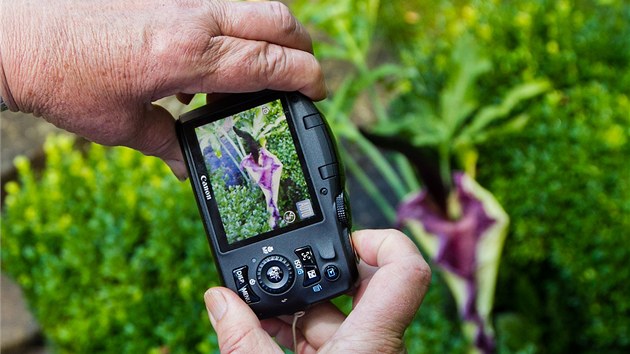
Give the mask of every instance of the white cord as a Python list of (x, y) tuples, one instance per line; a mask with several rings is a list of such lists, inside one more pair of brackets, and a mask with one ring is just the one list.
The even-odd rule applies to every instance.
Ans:
[(299, 318), (305, 315), (305, 311), (299, 311), (294, 314), (294, 316), (292, 326), (293, 342), (294, 346), (293, 347), (294, 353), (297, 353), (297, 338), (296, 325)]

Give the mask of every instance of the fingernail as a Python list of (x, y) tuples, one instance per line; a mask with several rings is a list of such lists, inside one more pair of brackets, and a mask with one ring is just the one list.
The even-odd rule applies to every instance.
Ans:
[(222, 319), (226, 311), (227, 305), (225, 298), (219, 290), (210, 289), (205, 292), (204, 297), (206, 306), (212, 325), (215, 326), (216, 322)]
[(183, 160), (171, 159), (164, 159), (165, 163), (168, 165), (172, 172), (175, 176), (180, 182), (184, 182), (188, 178), (188, 174), (185, 166)]

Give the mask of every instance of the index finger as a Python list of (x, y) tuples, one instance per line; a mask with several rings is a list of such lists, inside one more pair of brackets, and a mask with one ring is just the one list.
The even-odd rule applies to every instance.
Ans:
[(215, 18), (222, 35), (250, 40), (263, 41), (312, 53), (313, 51), (311, 38), (304, 26), (295, 18), (285, 4), (274, 1), (264, 1), (262, 2), (236, 2), (224, 3), (224, 10)]
[(353, 244), (361, 259), (371, 266), (378, 267), (382, 267), (392, 263), (398, 263), (403, 258), (409, 257), (422, 258), (420, 252), (416, 246), (406, 235), (399, 231), (394, 229), (388, 229), (384, 230), (361, 230), (352, 233)]
[(364, 230), (353, 233), (353, 243), (363, 262), (372, 267), (376, 267), (376, 271), (370, 271), (360, 274), (361, 282), (355, 298), (356, 306), (346, 320), (352, 322), (359, 328), (375, 325), (393, 331), (402, 333), (412, 319), (420, 305), (428, 288), (431, 277), (431, 270), (415, 245), (409, 238), (399, 231), (393, 230)]

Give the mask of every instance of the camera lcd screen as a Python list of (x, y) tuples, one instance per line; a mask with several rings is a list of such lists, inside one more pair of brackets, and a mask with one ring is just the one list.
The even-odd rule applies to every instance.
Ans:
[(238, 244), (271, 236), (317, 221), (319, 217), (318, 205), (311, 186), (307, 182), (303, 161), (286, 117), (281, 100), (278, 99), (209, 123), (196, 127), (195, 132), (208, 174), (207, 178), (223, 225), (226, 241), (230, 248)]

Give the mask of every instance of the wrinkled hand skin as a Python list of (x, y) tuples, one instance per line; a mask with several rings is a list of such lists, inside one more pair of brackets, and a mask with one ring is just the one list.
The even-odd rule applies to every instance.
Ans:
[(186, 177), (186, 171), (175, 134), (173, 117), (163, 108), (151, 103), (155, 100), (176, 94), (249, 92), (268, 88), (287, 91), (300, 91), (315, 100), (325, 98), (325, 89), (320, 67), (312, 54), (311, 39), (306, 31), (283, 4), (274, 2), (238, 2), (203, 0), (184, 0), (154, 1), (146, 0), (48, 1), (0, 0), (0, 70), (0, 94), (8, 103), (10, 110), (32, 113), (44, 118), (57, 126), (101, 144), (128, 146), (164, 159), (178, 177)]
[[(431, 270), (412, 241), (398, 230), (364, 230), (353, 233), (353, 242), (362, 260), (359, 266), (359, 284), (353, 295), (353, 309), (347, 317), (329, 302), (313, 306), (297, 321), (297, 344), (296, 353), (339, 353), (392, 354), (405, 352), (403, 337), (406, 328), (410, 324), (428, 289), (431, 277)], [(251, 309), (231, 290), (220, 287), (208, 289), (204, 297), (210, 320), (216, 332), (222, 353), (283, 353), (278, 344), (293, 349), (292, 316), (287, 316), (259, 321)]]

